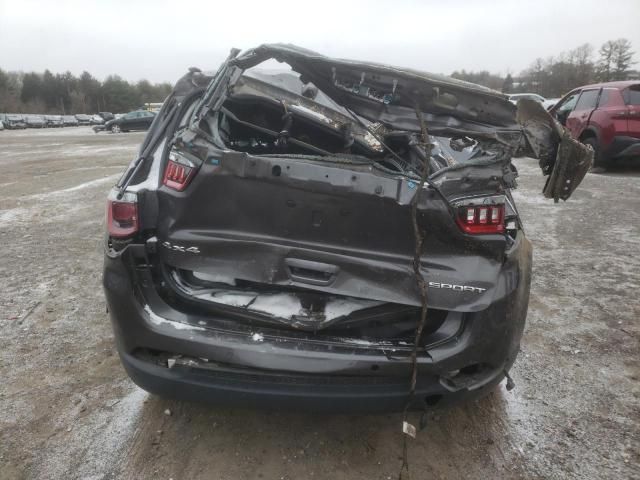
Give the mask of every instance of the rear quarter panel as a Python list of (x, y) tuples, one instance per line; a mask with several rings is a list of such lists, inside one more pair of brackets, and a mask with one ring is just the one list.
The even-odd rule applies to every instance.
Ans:
[[(627, 124), (627, 135), (631, 137), (640, 138), (640, 104), (635, 100), (631, 100), (627, 106), (628, 111)], [(629, 89), (632, 89), (636, 91), (640, 89), (638, 84), (628, 88), (626, 93), (621, 93), (622, 97), (629, 94)], [(637, 95), (633, 98), (637, 99)]]
[(626, 108), (620, 90), (613, 88), (604, 88), (601, 94), (602, 99), (601, 104), (593, 113), (589, 124), (597, 130), (599, 142), (602, 147), (608, 147), (616, 135), (625, 135), (628, 129), (627, 120), (624, 114)]

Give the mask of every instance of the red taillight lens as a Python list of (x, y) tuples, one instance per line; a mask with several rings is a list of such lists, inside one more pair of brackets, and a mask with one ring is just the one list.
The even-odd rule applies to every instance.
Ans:
[(190, 181), (194, 168), (177, 162), (172, 160), (169, 160), (166, 167), (163, 180), (163, 184), (170, 188), (180, 191), (184, 190)]
[(458, 208), (456, 222), (461, 229), (466, 233), (473, 234), (483, 234), (500, 233), (504, 232), (504, 205), (482, 205), (480, 206), (463, 206)]
[(138, 218), (137, 203), (113, 200), (109, 199), (107, 205), (107, 226), (108, 232), (111, 237), (119, 238), (128, 237), (132, 235), (138, 231)]

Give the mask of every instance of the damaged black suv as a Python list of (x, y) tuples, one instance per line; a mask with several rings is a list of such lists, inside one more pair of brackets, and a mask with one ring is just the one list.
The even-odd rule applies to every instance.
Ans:
[[(321, 411), (392, 411), (444, 404), (482, 394), (505, 378), (518, 353), (528, 305), (532, 253), (511, 194), (518, 175), (510, 160), (522, 148), (537, 158), (547, 179), (545, 197), (567, 200), (590, 166), (592, 151), (573, 140), (537, 103), (523, 101), (518, 110), (501, 94), (480, 86), (407, 69), (331, 58), (290, 45), (264, 45), (241, 54), (235, 49), (214, 75), (192, 69), (177, 84), (159, 112), (137, 156), (109, 195), (103, 283), (120, 356), (128, 374), (140, 387), (160, 395), (238, 405)], [(271, 58), (289, 65), (291, 73), (265, 74), (251, 68)]]

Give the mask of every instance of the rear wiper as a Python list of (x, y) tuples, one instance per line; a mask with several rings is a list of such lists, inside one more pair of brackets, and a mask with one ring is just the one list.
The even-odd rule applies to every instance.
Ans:
[(240, 51), (240, 49), (232, 48), (228, 56), (219, 69), (215, 76), (207, 87), (200, 104), (196, 107), (192, 119), (192, 123), (200, 120), (206, 117), (211, 110), (215, 110), (219, 105), (217, 104), (222, 95), (214, 96), (222, 82), (226, 81), (228, 82), (235, 70), (230, 68), (231, 61), (236, 58)]
[(160, 122), (159, 127), (155, 128), (155, 132), (152, 137), (147, 137), (141, 148), (141, 152), (134, 162), (132, 167), (127, 171), (118, 188), (117, 199), (121, 199), (125, 192), (131, 181), (135, 177), (147, 158), (155, 149), (160, 139), (163, 137), (167, 127), (172, 121), (177, 109), (177, 104), (173, 95), (170, 100), (165, 102), (152, 123), (149, 131), (153, 131), (157, 122)]
[[(150, 153), (154, 151), (161, 138), (163, 138), (166, 130), (173, 120), (176, 112), (185, 99), (178, 103), (173, 93), (170, 100), (165, 102), (151, 125), (150, 129), (152, 132), (157, 122), (161, 122), (154, 135), (143, 143), (140, 154), (134, 162), (132, 167), (126, 173), (119, 186), (119, 190), (117, 196), (118, 199), (122, 198), (123, 194), (130, 183), (145, 162)], [(206, 90), (201, 103), (196, 110), (194, 117), (203, 118), (214, 105), (217, 99), (212, 97), (222, 79), (223, 75), (217, 75), (212, 81)], [(221, 68), (220, 72), (226, 71), (231, 60), (236, 57), (239, 52), (237, 49), (232, 49), (227, 59)], [(162, 120), (158, 119), (163, 116)]]
[[(191, 105), (194, 98), (202, 94), (204, 90), (203, 88), (196, 88), (183, 96), (176, 97), (174, 93), (166, 100), (151, 126), (149, 131), (152, 131), (156, 122), (161, 122), (153, 136), (146, 138), (141, 147), (141, 152), (131, 168), (127, 172), (118, 187), (119, 190), (116, 198), (120, 199), (130, 183), (151, 153), (156, 149), (160, 141), (165, 135), (169, 128), (175, 131), (178, 127), (178, 123), (184, 114), (185, 110)], [(164, 113), (165, 106), (167, 108), (166, 115)]]

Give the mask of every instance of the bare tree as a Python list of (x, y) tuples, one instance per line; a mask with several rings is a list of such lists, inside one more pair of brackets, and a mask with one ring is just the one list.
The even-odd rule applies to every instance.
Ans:
[(616, 49), (616, 42), (612, 40), (609, 40), (602, 45), (599, 50), (600, 58), (597, 65), (598, 76), (601, 81), (610, 81), (612, 77), (612, 68), (614, 53)]
[(604, 43), (599, 50), (600, 58), (598, 62), (598, 76), (601, 81), (625, 80), (631, 65), (634, 63), (632, 60), (634, 53), (631, 49), (632, 47), (630, 41), (624, 38), (615, 40), (611, 40)]
[(574, 75), (575, 74), (574, 84), (581, 85), (590, 83), (594, 80), (595, 68), (592, 60), (593, 48), (591, 44), (586, 43), (574, 49), (570, 52), (571, 62), (575, 67)]
[(634, 53), (631, 49), (632, 47), (630, 41), (624, 38), (616, 40), (612, 59), (613, 69), (613, 80), (625, 80), (630, 67), (634, 63), (632, 60)]
[(504, 80), (502, 88), (502, 93), (508, 94), (513, 92), (513, 79), (510, 73), (508, 73)]
[(536, 93), (542, 93), (542, 89), (546, 82), (547, 77), (548, 73), (545, 68), (544, 60), (542, 58), (538, 57), (533, 63), (530, 68), (528, 73), (532, 90)]

